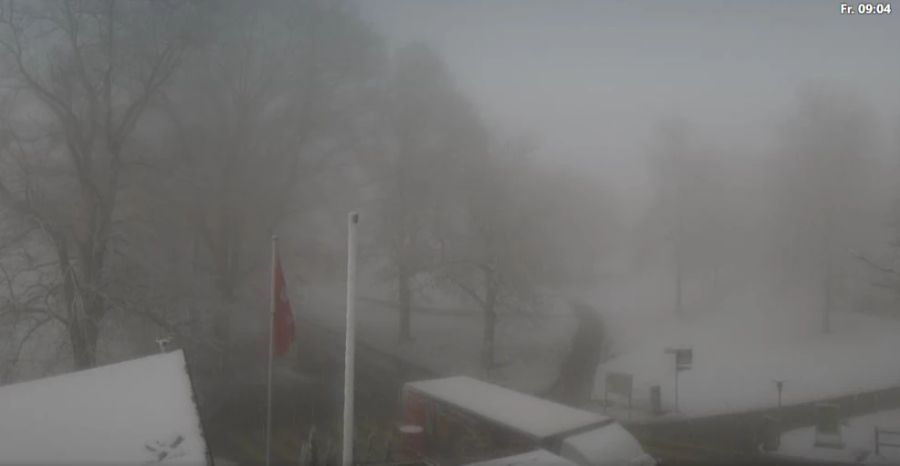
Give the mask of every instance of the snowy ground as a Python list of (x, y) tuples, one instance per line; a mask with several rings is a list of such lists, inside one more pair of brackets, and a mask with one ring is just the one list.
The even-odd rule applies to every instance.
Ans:
[[(900, 464), (900, 447), (881, 446), (878, 456), (874, 452), (874, 431), (876, 427), (891, 430), (896, 432), (900, 431), (900, 410), (890, 410), (844, 420), (841, 427), (841, 437), (845, 447), (841, 449), (815, 447), (815, 427), (806, 427), (782, 433), (781, 444), (776, 454), (814, 461), (826, 461), (871, 464)], [(900, 435), (885, 436), (881, 441), (900, 445)]]
[[(610, 371), (626, 372), (634, 375), (633, 404), (638, 418), (648, 409), (650, 385), (661, 385), (664, 410), (672, 410), (675, 384), (674, 357), (664, 352), (668, 346), (691, 346), (694, 354), (693, 367), (678, 376), (678, 412), (686, 416), (702, 416), (774, 407), (778, 401), (775, 380), (784, 380), (783, 403), (788, 405), (891, 387), (900, 385), (900, 321), (857, 314), (835, 313), (832, 317), (833, 333), (823, 334), (816, 327), (815, 321), (798, 314), (764, 315), (735, 311), (692, 321), (674, 321), (654, 326), (653, 330), (638, 342), (631, 342), (619, 355), (599, 365), (593, 398), (602, 400), (604, 391), (603, 376)], [(616, 416), (625, 415), (618, 407), (609, 412)]]
[(53, 377), (0, 387), (0, 462), (8, 464), (206, 464), (207, 450), (182, 351), (177, 351)]
[[(443, 375), (468, 375), (520, 390), (534, 393), (546, 390), (555, 382), (561, 360), (565, 356), (574, 327), (574, 318), (563, 310), (556, 310), (551, 314), (538, 317), (517, 315), (505, 315), (499, 320), (496, 338), (496, 352), (497, 368), (486, 372), (480, 369), (480, 355), (482, 336), (482, 316), (475, 310), (444, 307), (445, 311), (431, 309), (427, 312), (415, 312), (412, 318), (413, 342), (401, 344), (397, 343), (398, 310), (367, 298), (376, 295), (362, 291), (357, 306), (357, 337), (370, 345)], [(317, 285), (305, 287), (294, 308), (297, 316), (311, 316), (318, 322), (340, 331), (345, 326), (345, 289), (340, 285)]]

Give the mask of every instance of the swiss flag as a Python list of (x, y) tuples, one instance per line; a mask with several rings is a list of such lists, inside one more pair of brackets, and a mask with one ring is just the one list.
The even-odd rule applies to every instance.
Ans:
[(295, 327), (293, 315), (289, 300), (286, 291), (286, 283), (280, 260), (276, 255), (275, 264), (273, 289), (274, 305), (274, 314), (272, 318), (273, 331), (273, 340), (274, 352), (276, 356), (282, 356), (287, 353), (295, 337)]

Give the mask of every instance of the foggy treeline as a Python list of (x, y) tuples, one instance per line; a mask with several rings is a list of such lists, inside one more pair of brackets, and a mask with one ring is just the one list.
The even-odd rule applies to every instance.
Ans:
[(361, 263), (396, 300), (396, 341), (414, 340), (413, 311), (419, 296), (432, 288), (453, 295), (483, 317), (482, 365), (492, 365), (495, 328), (507, 312), (542, 312), (547, 297), (629, 281), (647, 284), (646, 294), (663, 297), (652, 303), (680, 316), (716, 311), (735, 295), (803, 295), (805, 305), (824, 317), (809, 324), (829, 330), (826, 309), (896, 312), (888, 293), (897, 286), (891, 238), (893, 183), (898, 144), (885, 136), (897, 123), (881, 120), (854, 91), (825, 86), (802, 88), (772, 121), (771, 138), (763, 153), (723, 142), (680, 116), (662, 116), (646, 147), (652, 202), (640, 206), (598, 179), (534, 156), (554, 150), (524, 132), (497, 129), (455, 83), (453, 72), (434, 48), (416, 42), (391, 50), (350, 2), (287, 1), (3, 2), (0, 17), (3, 86), (0, 107), (0, 313), (3, 382), (71, 368), (85, 368), (129, 354), (153, 352), (157, 335), (172, 335), (196, 353), (224, 359), (249, 322), (266, 323), (270, 235), (279, 235), (292, 290), (344, 279), (346, 211), (361, 211)]

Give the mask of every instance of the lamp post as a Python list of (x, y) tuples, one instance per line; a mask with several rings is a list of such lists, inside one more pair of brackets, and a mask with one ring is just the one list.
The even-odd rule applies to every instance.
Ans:
[(778, 394), (778, 407), (779, 411), (781, 410), (782, 406), (782, 393), (784, 384), (787, 380), (773, 380), (774, 384), (775, 383)]

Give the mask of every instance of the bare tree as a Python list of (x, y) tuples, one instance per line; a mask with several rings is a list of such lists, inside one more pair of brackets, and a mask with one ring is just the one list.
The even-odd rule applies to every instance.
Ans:
[(497, 145), (481, 159), (471, 162), (466, 182), (461, 187), (458, 215), (445, 222), (440, 239), (441, 265), (436, 275), (439, 281), (459, 291), (479, 307), (483, 314), (482, 366), (487, 369), (495, 366), (495, 350), (496, 330), (501, 310), (522, 311), (535, 309), (540, 297), (539, 289), (541, 265), (547, 249), (539, 234), (539, 217), (532, 207), (534, 199), (528, 187), (533, 178), (528, 164), (524, 162), (528, 149), (511, 144)]
[[(299, 221), (327, 192), (317, 178), (340, 163), (349, 164), (365, 142), (367, 96), (380, 84), (378, 70), (382, 59), (379, 41), (347, 2), (306, 2), (284, 1), (257, 3), (230, 1), (215, 3), (208, 13), (212, 32), (184, 72), (183, 79), (168, 95), (162, 111), (170, 140), (171, 164), (154, 178), (170, 176), (165, 184), (158, 184), (160, 197), (170, 200), (179, 234), (190, 239), (179, 247), (191, 270), (212, 279), (219, 304), (210, 308), (214, 338), (220, 347), (227, 348), (235, 310), (254, 306), (238, 306), (248, 283), (264, 274), (269, 235), (288, 221)], [(173, 229), (168, 236), (179, 236)]]
[[(725, 261), (727, 234), (723, 226), (732, 220), (722, 215), (727, 212), (730, 192), (728, 175), (722, 168), (715, 151), (703, 145), (693, 133), (687, 121), (679, 117), (664, 120), (659, 124), (649, 158), (655, 191), (653, 202), (642, 220), (640, 234), (642, 240), (650, 244), (640, 249), (641, 253), (670, 258), (674, 283), (673, 307), (675, 315), (684, 316), (688, 306), (694, 307), (696, 302), (690, 294), (688, 284), (701, 281), (712, 272), (713, 282), (704, 283), (704, 295), (711, 294), (714, 289), (716, 266)], [(660, 247), (661, 251), (652, 246)]]
[(453, 184), (460, 180), (466, 158), (479, 151), (487, 136), (476, 113), (453, 85), (444, 64), (434, 51), (422, 44), (413, 44), (398, 51), (391, 80), (388, 84), (384, 104), (388, 121), (382, 141), (382, 156), (371, 166), (379, 191), (377, 203), (380, 221), (377, 234), (381, 245), (387, 250), (387, 265), (383, 273), (395, 283), (399, 308), (398, 323), (398, 338), (400, 342), (412, 340), (411, 318), (416, 279), (425, 277), (433, 270), (437, 256), (435, 247), (438, 224), (443, 216), (442, 212), (458, 188)]
[(831, 329), (830, 316), (839, 298), (838, 280), (849, 257), (847, 227), (853, 223), (853, 200), (857, 196), (862, 170), (862, 160), (868, 149), (867, 113), (857, 99), (850, 95), (813, 89), (802, 92), (799, 97), (799, 109), (784, 128), (785, 154), (785, 196), (781, 202), (786, 223), (793, 228), (793, 249), (807, 255), (802, 261), (818, 272), (823, 300), (821, 307), (821, 330), (827, 334)]
[(0, 39), (14, 91), (28, 91), (17, 97), (17, 107), (32, 118), (7, 119), (0, 174), (0, 202), (38, 227), (43, 238), (53, 250), (60, 283), (59, 301), (64, 311), (56, 317), (66, 327), (76, 368), (94, 366), (100, 327), (110, 307), (106, 295), (108, 261), (115, 237), (117, 208), (123, 174), (134, 159), (129, 143), (140, 120), (176, 71), (189, 38), (184, 5), (170, 2), (118, 2), (106, 1), (27, 3), (5, 2), (0, 13)]

